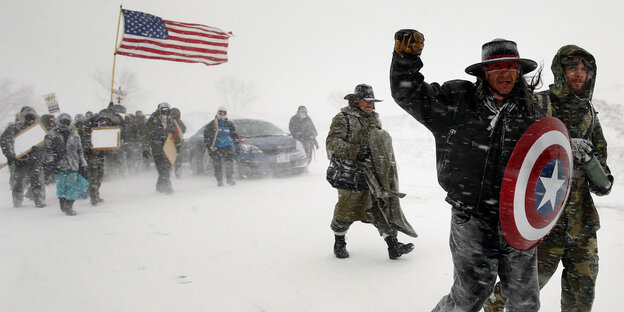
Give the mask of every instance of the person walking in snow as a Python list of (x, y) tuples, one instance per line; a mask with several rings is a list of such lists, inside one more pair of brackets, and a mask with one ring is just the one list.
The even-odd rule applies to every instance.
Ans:
[(21, 132), (39, 121), (39, 116), (33, 108), (25, 105), (16, 116), (16, 121), (7, 127), (0, 137), (0, 146), (10, 168), (10, 183), (12, 191), (13, 203), (14, 208), (21, 207), (24, 199), (24, 181), (27, 177), (29, 184), (28, 188), (36, 207), (41, 208), (46, 206), (45, 199), (45, 188), (43, 164), (44, 150), (44, 146), (33, 146), (28, 153), (18, 158), (15, 152), (15, 136)]
[[(168, 158), (163, 149), (167, 138), (170, 134), (173, 136), (177, 130), (174, 120), (170, 115), (171, 108), (167, 101), (159, 104), (157, 109), (149, 118), (146, 125), (146, 134), (143, 143), (143, 153), (151, 151), (158, 174), (156, 189), (157, 191), (165, 194), (172, 194), (174, 191), (172, 187), (170, 178), (171, 166), (171, 162)], [(174, 139), (174, 143), (180, 142), (179, 136)]]
[(313, 122), (308, 114), (307, 108), (304, 106), (299, 106), (296, 114), (292, 116), (289, 122), (289, 130), (292, 137), (302, 143), (306, 156), (308, 165), (310, 163), (313, 157), (315, 149), (318, 149), (318, 144), (315, 138), (318, 134)]
[(45, 145), (46, 149), (45, 158), (45, 164), (48, 171), (54, 173), (57, 187), (56, 195), (59, 199), (60, 207), (61, 211), (70, 216), (76, 215), (73, 205), (74, 201), (83, 198), (86, 194), (88, 190), (88, 183), (84, 176), (86, 172), (87, 163), (84, 155), (80, 138), (77, 132), (72, 127), (72, 123), (70, 115), (63, 113), (59, 115), (57, 125), (49, 131), (45, 137)]
[(177, 179), (181, 178), (182, 172), (182, 155), (180, 154), (184, 140), (183, 139), (183, 135), (186, 131), (186, 126), (181, 119), (181, 111), (175, 107), (171, 109), (170, 115), (173, 119), (176, 126), (176, 130), (174, 134), (174, 139), (179, 138), (179, 140), (176, 140), (176, 148), (178, 153), (178, 157), (176, 159), (174, 166), (174, 172)]
[(102, 127), (122, 126), (118, 123), (118, 119), (112, 109), (104, 109), (91, 117), (81, 121), (76, 124), (87, 163), (87, 172), (86, 177), (89, 183), (89, 188), (88, 192), (91, 204), (95, 206), (104, 201), (100, 195), (100, 188), (104, 177), (105, 157), (109, 151), (103, 150), (93, 150), (92, 137), (93, 128)]
[[(592, 199), (591, 193), (601, 196), (609, 194), (613, 183), (613, 178), (607, 165), (607, 144), (597, 114), (591, 101), (596, 79), (596, 63), (592, 54), (580, 47), (573, 45), (566, 45), (559, 49), (552, 62), (551, 68), (556, 81), (547, 90), (536, 94), (536, 102), (551, 116), (559, 118), (569, 130), (574, 148), (574, 165), (573, 180), (568, 201), (556, 225), (543, 242), (537, 247), (538, 259), (538, 269), (540, 288), (544, 287), (557, 269), (559, 262), (563, 263), (563, 271), (561, 279), (561, 311), (591, 311), (595, 295), (595, 285), (598, 272), (598, 253), (596, 232), (600, 228), (599, 215)], [(498, 283), (494, 295), (486, 304), (485, 312), (503, 311), (505, 302)], [(601, 179), (597, 180), (591, 179), (597, 174)]]
[(226, 184), (232, 185), (236, 184), (233, 178), (233, 164), (235, 160), (235, 155), (234, 144), (237, 144), (239, 140), (235, 130), (235, 126), (227, 117), (227, 109), (224, 107), (219, 107), (215, 119), (206, 126), (204, 132), (204, 143), (208, 149), (210, 156), (212, 159), (215, 177), (219, 186), (223, 186), (223, 171), (225, 171), (226, 179)]
[[(355, 86), (355, 92), (344, 97), (349, 103), (333, 118), (326, 141), (326, 149), (330, 158), (330, 168), (328, 168), (328, 179), (338, 192), (338, 201), (335, 207), (330, 227), (334, 233), (334, 253), (337, 258), (348, 258), (345, 236), (351, 225), (356, 221), (360, 221), (373, 224), (387, 243), (389, 258), (395, 259), (414, 250), (413, 243), (401, 244), (397, 238), (398, 230), (412, 237), (418, 236), (404, 216), (399, 203), (399, 198), (406, 195), (398, 192), (398, 183), (396, 167), (390, 135), (382, 129), (378, 114), (374, 111), (376, 102), (382, 101), (374, 98), (372, 86), (364, 84)], [(340, 180), (346, 175), (354, 178), (348, 181)]]
[(535, 249), (520, 251), (511, 247), (505, 239), (500, 227), (499, 202), (502, 179), (510, 156), (518, 140), (529, 126), (543, 116), (534, 106), (531, 97), (533, 90), (540, 80), (540, 73), (528, 84), (523, 76), (537, 68), (537, 63), (528, 59), (520, 58), (516, 43), (505, 39), (495, 39), (482, 45), (482, 61), (466, 68), (465, 72), (476, 77), (476, 83), (463, 80), (453, 80), (442, 84), (426, 82), (420, 70), (424, 66), (420, 56), (424, 45), (424, 36), (416, 30), (404, 29), (395, 33), (395, 42), (390, 71), (390, 83), (392, 95), (398, 105), (429, 129), (435, 136), (438, 182), (447, 193), (446, 200), (452, 207), (452, 216), (449, 242), (454, 268), (454, 282), (449, 293), (440, 300), (433, 311), (479, 311), (491, 293), (498, 275), (501, 281), (503, 292), (507, 297), (507, 311), (537, 311), (539, 307), (539, 287), (537, 275), (537, 254)]

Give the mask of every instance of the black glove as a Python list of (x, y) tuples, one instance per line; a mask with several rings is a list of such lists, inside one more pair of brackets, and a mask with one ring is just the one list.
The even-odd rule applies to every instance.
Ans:
[(367, 146), (361, 145), (363, 146), (360, 146), (358, 151), (357, 160), (359, 162), (363, 162), (367, 160), (368, 158), (372, 157), (372, 154), (370, 148)]
[(424, 46), (424, 35), (416, 30), (410, 29), (401, 29), (395, 33), (395, 42), (394, 51), (399, 54), (420, 55)]
[(143, 157), (144, 159), (148, 159), (150, 156), (150, 151), (148, 150), (144, 150), (143, 153)]

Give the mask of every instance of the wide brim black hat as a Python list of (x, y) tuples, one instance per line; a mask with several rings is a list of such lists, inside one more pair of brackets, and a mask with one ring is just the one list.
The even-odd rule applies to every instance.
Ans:
[(384, 100), (377, 99), (375, 98), (374, 93), (372, 89), (372, 86), (365, 84), (360, 84), (355, 87), (354, 93), (347, 95), (343, 98), (350, 101), (353, 100), (357, 100), (355, 101), (363, 100), (367, 102), (381, 102)]
[(483, 75), (483, 66), (492, 63), (504, 61), (515, 61), (519, 63), (523, 74), (529, 73), (537, 68), (538, 64), (532, 60), (524, 58), (520, 58), (516, 43), (512, 41), (503, 39), (495, 39), (482, 45), (482, 61), (478, 63), (469, 66), (465, 69), (465, 73), (475, 76)]

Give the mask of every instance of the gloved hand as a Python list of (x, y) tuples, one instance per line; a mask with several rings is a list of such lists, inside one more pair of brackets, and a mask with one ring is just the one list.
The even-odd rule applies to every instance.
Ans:
[(148, 150), (144, 150), (142, 154), (143, 154), (143, 158), (146, 159), (148, 159), (150, 156), (150, 151)]
[(367, 146), (361, 145), (363, 146), (360, 146), (358, 151), (357, 160), (359, 162), (363, 162), (372, 157), (372, 154), (370, 148)]
[(394, 51), (400, 54), (407, 54), (419, 56), (424, 48), (424, 35), (416, 30), (410, 29), (401, 29), (395, 33), (395, 42)]
[(572, 143), (573, 153), (574, 158), (578, 161), (585, 162), (589, 161), (591, 158), (591, 154), (593, 150), (593, 144), (589, 140), (578, 138), (571, 138)]
[(209, 150), (212, 152), (216, 151), (218, 149), (216, 147), (212, 146), (208, 148), (210, 149)]

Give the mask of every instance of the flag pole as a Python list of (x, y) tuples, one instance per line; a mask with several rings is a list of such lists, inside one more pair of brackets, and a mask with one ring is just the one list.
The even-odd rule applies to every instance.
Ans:
[(120, 25), (120, 22), (122, 14), (122, 5), (120, 5), (120, 9), (119, 13), (117, 29), (115, 44), (114, 54), (114, 58), (112, 70), (111, 90), (110, 93), (110, 102), (113, 102), (114, 82), (115, 70), (116, 58), (118, 41), (118, 37)]

